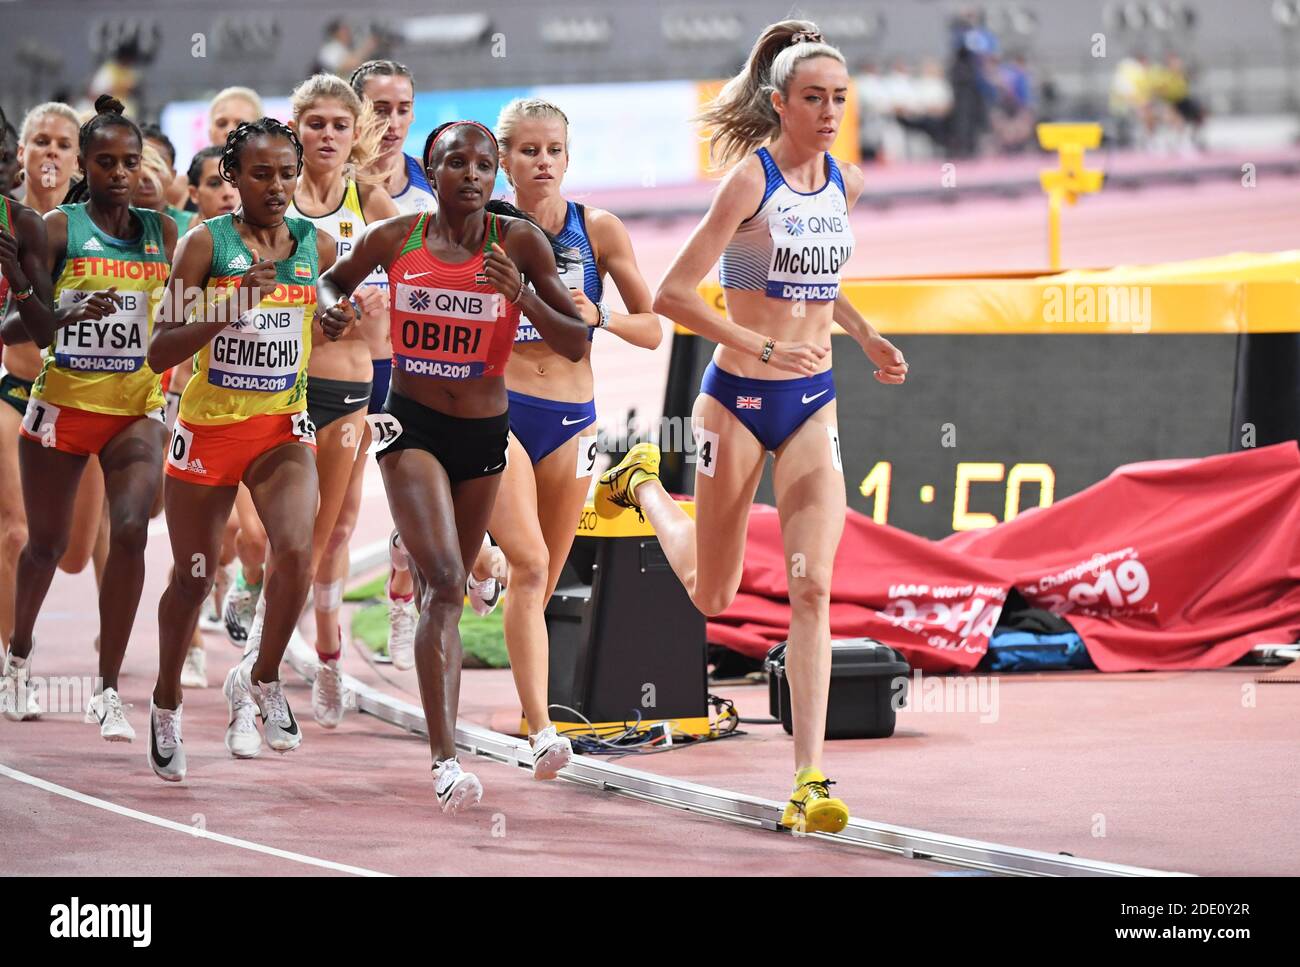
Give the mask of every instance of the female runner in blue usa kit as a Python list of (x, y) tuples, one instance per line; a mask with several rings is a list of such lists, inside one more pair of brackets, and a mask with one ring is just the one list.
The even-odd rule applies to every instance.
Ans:
[[(781, 822), (805, 831), (839, 832), (850, 817), (821, 768), (831, 658), (829, 612), (831, 578), (846, 508), (831, 367), (831, 328), (836, 322), (861, 345), (881, 383), (902, 384), (908, 369), (901, 353), (870, 326), (839, 291), (840, 271), (855, 246), (848, 215), (864, 184), (861, 172), (852, 165), (842, 170), (829, 152), (842, 120), (850, 80), (840, 51), (824, 43), (814, 23), (789, 19), (766, 28), (744, 66), (700, 116), (713, 130), (711, 152), (724, 163), (739, 161), (720, 186), (709, 211), (671, 266), (656, 295), (655, 310), (719, 344), (692, 412), (696, 445), (696, 519), (677, 507), (658, 480), (659, 451), (644, 443), (599, 479), (596, 510), (609, 517), (630, 506), (649, 518), (671, 564), (700, 611), (717, 615), (731, 604), (741, 580), (748, 516), (768, 451), (775, 452), (774, 486), (786, 558), (791, 561), (789, 595), (792, 609), (787, 662), (794, 718), (795, 782)], [(721, 318), (696, 291), (697, 285), (718, 259), (728, 315)]]

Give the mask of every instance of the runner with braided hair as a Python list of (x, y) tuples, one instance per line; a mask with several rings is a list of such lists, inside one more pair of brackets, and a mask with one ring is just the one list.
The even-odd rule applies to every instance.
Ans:
[(23, 326), (4, 325), (5, 342), (33, 341), (46, 352), (20, 428), (19, 455), (29, 539), (19, 559), (9, 672), (25, 673), (33, 651), (33, 629), (56, 568), (68, 544), (73, 504), (88, 457), (97, 455), (104, 473), (110, 524), (110, 548), (100, 595), (100, 686), (87, 711), (107, 741), (131, 741), (135, 735), (117, 691), (118, 677), (142, 591), (148, 520), (158, 487), (166, 434), (159, 375), (146, 361), (158, 291), (165, 286), (176, 237), (175, 223), (155, 212), (131, 207), (130, 202), (141, 173), (142, 133), (115, 99), (105, 94), (96, 101), (97, 114), (79, 128), (79, 164), (85, 173), (86, 203), (61, 205), (45, 217), (47, 240), (43, 269), (54, 282), (53, 307), (37, 301), (22, 318)]
[(223, 532), (240, 482), (247, 484), (269, 542), (261, 647), (231, 669), (224, 686), (230, 713), (225, 745), (238, 759), (259, 755), (263, 743), (254, 721), (260, 713), (268, 745), (283, 753), (298, 747), (302, 735), (279, 680), (279, 665), (308, 593), (311, 576), (311, 530), (318, 500), (314, 428), (307, 414), (306, 371), (313, 342), (344, 336), (359, 315), (345, 299), (322, 310), (317, 298), (317, 274), (335, 262), (335, 240), (306, 220), (287, 216), (302, 164), (302, 146), (293, 130), (267, 117), (237, 126), (227, 138), (220, 171), (240, 191), (241, 209), (209, 220), (182, 238), (149, 359), (161, 369), (195, 356), (194, 373), (186, 386), (167, 455), (165, 509), (176, 568), (159, 604), (160, 666), (151, 708), (149, 761), (154, 772), (168, 782), (184, 779), (186, 766), (181, 734), (182, 691), (179, 679), (187, 645), (212, 584)]

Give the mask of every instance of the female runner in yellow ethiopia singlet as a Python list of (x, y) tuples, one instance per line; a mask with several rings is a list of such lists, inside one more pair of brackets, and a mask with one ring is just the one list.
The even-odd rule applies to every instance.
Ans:
[(166, 306), (161, 313), (149, 360), (162, 369), (195, 355), (195, 371), (185, 388), (166, 460), (165, 508), (176, 567), (159, 604), (160, 665), (150, 713), (149, 764), (161, 779), (180, 782), (186, 771), (181, 734), (181, 669), (199, 611), (212, 586), (216, 568), (195, 569), (193, 560), (217, 562), (223, 532), (240, 482), (247, 486), (267, 533), (269, 556), (263, 595), (265, 613), (254, 623), (245, 660), (229, 670), (224, 689), (230, 711), (225, 746), (237, 759), (258, 756), (264, 743), (256, 721), (260, 714), (266, 743), (281, 753), (297, 747), (302, 735), (279, 682), (279, 665), (309, 590), (312, 524), (318, 502), (314, 428), (307, 413), (306, 376), (313, 340), (343, 336), (357, 315), (348, 303), (317, 312), (317, 274), (333, 264), (336, 241), (306, 220), (286, 216), (301, 166), (301, 145), (291, 129), (269, 118), (239, 125), (227, 138), (220, 171), (240, 190), (241, 208), (188, 233), (178, 247)]
[(146, 361), (155, 307), (167, 281), (176, 234), (174, 222), (128, 204), (140, 175), (142, 139), (138, 126), (121, 115), (121, 105), (106, 95), (96, 103), (100, 111), (79, 132), (80, 160), (89, 197), (85, 203), (64, 205), (46, 215), (47, 242), (46, 269), (54, 279), (54, 306), (40, 322), (25, 321), (30, 335), (45, 351), (42, 369), (34, 384), (20, 432), (19, 456), (29, 537), (18, 563), (12, 655), (30, 661), (33, 626), (68, 540), (74, 497), (89, 454), (97, 455), (105, 475), (110, 524), (110, 548), (100, 595), (100, 674), (104, 691), (94, 696), (89, 709), (106, 740), (129, 741), (135, 736), (117, 693), (117, 677), (137, 609), (144, 576), (144, 554), (150, 510), (158, 490), (165, 437), (159, 377)]

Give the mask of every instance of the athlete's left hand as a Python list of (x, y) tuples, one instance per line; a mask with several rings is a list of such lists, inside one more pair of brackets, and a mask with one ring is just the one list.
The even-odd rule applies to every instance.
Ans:
[(336, 341), (348, 332), (351, 327), (357, 322), (357, 317), (353, 307), (347, 298), (341, 298), (336, 304), (322, 310), (318, 307), (316, 313), (316, 319), (327, 338), (332, 341)]
[(570, 288), (569, 291), (581, 318), (588, 327), (595, 327), (599, 321), (599, 311), (594, 303), (589, 300), (583, 291), (575, 288)]
[(901, 352), (889, 341), (877, 334), (868, 338), (864, 346), (864, 352), (877, 368), (874, 375), (878, 382), (895, 385), (904, 383), (909, 368)]
[(490, 285), (509, 301), (514, 302), (521, 297), (524, 286), (522, 273), (498, 243), (493, 243), (490, 250), (486, 254), (484, 260), (484, 271)]

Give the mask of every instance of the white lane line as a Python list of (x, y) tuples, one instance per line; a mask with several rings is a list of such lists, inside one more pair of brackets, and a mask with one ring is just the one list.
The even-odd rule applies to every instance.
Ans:
[(264, 845), (189, 826), (90, 796), (47, 781), (0, 764), (0, 775), (80, 803), (187, 835), (307, 865), (365, 877), (386, 877), (392, 875), (364, 868), (338, 863)]

